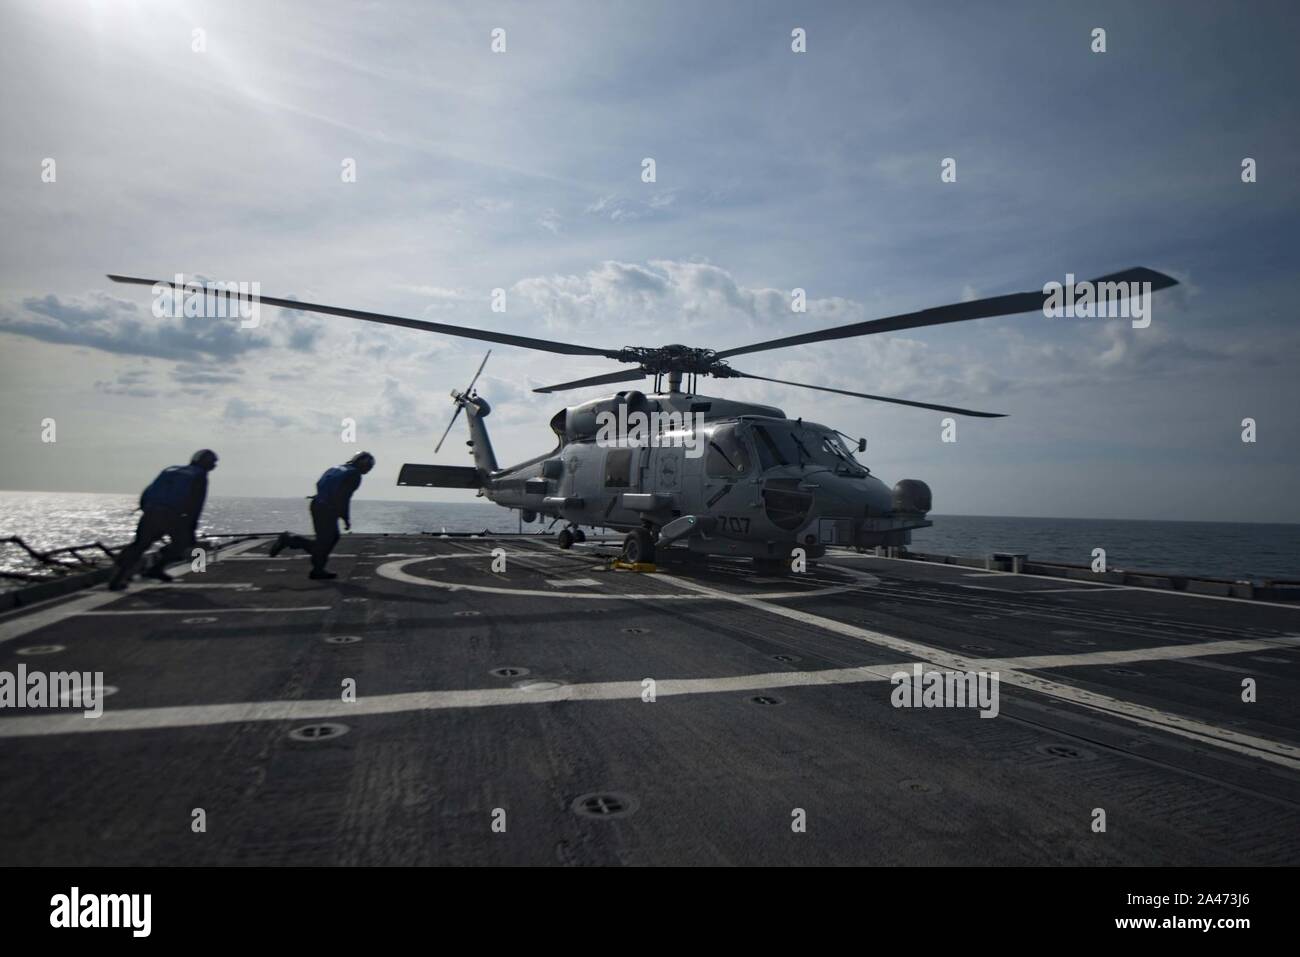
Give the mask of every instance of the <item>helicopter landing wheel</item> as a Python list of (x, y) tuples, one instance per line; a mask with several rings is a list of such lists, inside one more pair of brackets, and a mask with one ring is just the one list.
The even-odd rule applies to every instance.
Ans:
[(576, 543), (580, 543), (585, 542), (586, 538), (585, 532), (580, 528), (573, 528), (573, 541)]
[(556, 543), (561, 550), (566, 550), (570, 549), (575, 539), (573, 533), (570, 529), (566, 528), (558, 533)]
[(654, 540), (649, 531), (645, 529), (637, 529), (628, 533), (624, 539), (622, 553), (622, 560), (628, 564), (650, 563), (654, 562), (655, 552)]

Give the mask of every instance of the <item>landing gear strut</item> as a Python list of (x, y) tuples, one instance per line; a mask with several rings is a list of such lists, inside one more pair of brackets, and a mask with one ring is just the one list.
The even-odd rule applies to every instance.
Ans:
[(655, 546), (654, 539), (650, 531), (640, 527), (628, 533), (624, 539), (622, 553), (622, 560), (628, 564), (650, 563), (654, 562), (655, 554)]
[(584, 542), (586, 538), (585, 533), (582, 529), (576, 526), (570, 526), (561, 530), (557, 537), (557, 544), (560, 549), (567, 550), (571, 548), (574, 543), (579, 543)]

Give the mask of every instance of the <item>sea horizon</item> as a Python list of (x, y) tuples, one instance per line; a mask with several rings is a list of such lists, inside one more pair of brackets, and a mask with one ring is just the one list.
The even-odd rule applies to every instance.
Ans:
[[(1294, 526), (1300, 529), (1300, 522), (1236, 520), (1145, 518), (1123, 518), (1119, 517), (1006, 514), (991, 513), (931, 512), (928, 518), (974, 518), (1019, 519), (1089, 522), (1093, 521), (1116, 522), (1149, 522), (1203, 525), (1207, 524), (1275, 526)], [(357, 503), (364, 502), (407, 506), (424, 504), (453, 506), (458, 505), (473, 505), (481, 503), (443, 499), (409, 500), (365, 497), (359, 492), (352, 500)], [(138, 496), (138, 492), (120, 492), (49, 490), (2, 488), (0, 494), (61, 495)], [(270, 500), (305, 501), (310, 495), (275, 495), (261, 496), (224, 494), (211, 496), (209, 501), (226, 500), (265, 501)], [(0, 535), (4, 534), (3, 517), (0, 515)], [(504, 506), (484, 503), (505, 511), (511, 511)]]
[[(1107, 568), (1239, 580), (1300, 580), (1300, 526), (1294, 523), (1225, 522), (1158, 519), (1102, 519), (1067, 517), (930, 514), (933, 526), (913, 532), (911, 547), (913, 551), (976, 558), (998, 551), (1023, 552), (1033, 559), (1084, 566), (1093, 563), (1095, 549), (1105, 549)], [(0, 538), (18, 536), (34, 549), (45, 550), (100, 541), (113, 547), (131, 540), (138, 519), (137, 494), (1, 490), (0, 495)], [(487, 501), (411, 501), (357, 498), (353, 502), (353, 531), (382, 533), (497, 532), (554, 533), (560, 525), (546, 521), (523, 524), (517, 512)], [(281, 530), (310, 534), (312, 530), (305, 496), (217, 496), (209, 498), (199, 529), (206, 535), (274, 533)], [(15, 545), (0, 551), (0, 570), (19, 570), (22, 557)]]

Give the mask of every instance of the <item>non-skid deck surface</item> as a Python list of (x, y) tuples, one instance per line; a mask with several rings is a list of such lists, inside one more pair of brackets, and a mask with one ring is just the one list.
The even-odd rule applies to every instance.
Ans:
[[(1106, 587), (846, 555), (785, 579), (756, 575), (745, 563), (702, 562), (641, 574), (606, 569), (608, 550), (594, 543), (564, 553), (538, 538), (467, 539), (349, 535), (338, 546), (335, 582), (309, 581), (301, 554), (269, 559), (264, 541), (243, 544), (171, 585), (83, 593), (0, 618), (0, 669), (101, 671), (114, 692), (97, 720), (72, 710), (0, 710), (0, 864), (570, 864), (764, 863), (993, 864), (1300, 864), (1300, 609)], [(998, 671), (1000, 715), (982, 719), (974, 709), (895, 709), (890, 675), (917, 662), (932, 670)], [(1254, 679), (1257, 701), (1242, 701), (1243, 680)]]

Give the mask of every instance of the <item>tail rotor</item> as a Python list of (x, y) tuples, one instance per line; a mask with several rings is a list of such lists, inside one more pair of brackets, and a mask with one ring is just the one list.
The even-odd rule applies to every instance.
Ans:
[(451, 395), (457, 404), (452, 417), (447, 427), (435, 448), (435, 455), (439, 452), (462, 410), (466, 401), (471, 397), (474, 385), (481, 374), (491, 353), (489, 349), (469, 384), (463, 392), (452, 390)]

